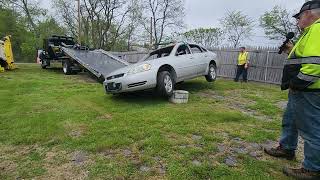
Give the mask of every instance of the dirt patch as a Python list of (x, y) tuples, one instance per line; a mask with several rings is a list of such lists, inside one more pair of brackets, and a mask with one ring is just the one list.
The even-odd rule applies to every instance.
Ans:
[(202, 137), (203, 136), (194, 134), (193, 133), (192, 138), (194, 141), (198, 141), (202, 139)]
[(146, 165), (143, 159), (143, 151), (139, 150), (139, 148), (135, 147), (130, 147), (132, 148), (126, 147), (128, 148), (118, 149), (108, 149), (100, 150), (99, 154), (105, 158), (108, 159), (114, 160), (123, 159), (123, 158), (130, 163), (137, 169), (135, 170), (141, 173), (150, 173), (156, 174), (162, 177), (165, 176), (167, 169), (167, 165), (165, 161), (159, 156), (156, 156), (151, 159), (155, 162), (151, 164), (153, 165), (147, 164)]
[(262, 115), (258, 112), (247, 107), (255, 104), (257, 102), (242, 98), (237, 98), (231, 97), (229, 98), (228, 98), (226, 102), (229, 108), (234, 110), (239, 111), (244, 114), (248, 116), (250, 116), (254, 118), (259, 120), (268, 121), (272, 120), (273, 119), (267, 116), (263, 115)]
[(92, 83), (98, 83), (98, 82), (95, 78), (95, 77), (88, 75), (90, 74), (84, 73), (80, 73), (75, 76), (65, 76), (66, 78), (71, 79), (76, 82), (81, 82), (90, 83), (94, 84)]
[(217, 101), (221, 101), (225, 102), (228, 107), (228, 108), (232, 109), (236, 111), (239, 111), (244, 114), (248, 116), (250, 116), (259, 120), (268, 121), (272, 120), (272, 118), (261, 114), (261, 113), (258, 112), (247, 107), (253, 105), (256, 103), (256, 102), (249, 99), (240, 97), (241, 93), (244, 93), (239, 90), (232, 90), (234, 91), (229, 91), (224, 94), (227, 94), (223, 96), (213, 91), (207, 91), (198, 93), (198, 95), (202, 97), (209, 98), (213, 99)]
[(66, 132), (69, 132), (68, 135), (73, 138), (78, 138), (86, 134), (86, 133), (88, 129), (87, 125), (85, 124), (74, 124), (68, 123), (64, 125), (64, 126), (66, 130)]
[(111, 120), (112, 119), (112, 115), (110, 114), (104, 114), (104, 115), (97, 117), (97, 119), (102, 120)]
[(241, 165), (241, 160), (240, 156), (246, 155), (257, 160), (262, 160), (263, 154), (263, 150), (262, 145), (257, 143), (247, 142), (237, 137), (233, 138), (229, 137), (231, 138), (224, 138), (224, 141), (216, 145), (216, 152), (211, 152), (208, 156), (210, 160), (213, 164), (218, 164), (222, 163), (225, 164), (230, 167), (237, 167), (240, 163)]
[(276, 105), (279, 109), (284, 110), (286, 109), (288, 101), (279, 101), (281, 102), (277, 102)]
[(83, 164), (88, 160), (87, 155), (85, 152), (81, 151), (77, 151), (73, 153), (72, 156), (72, 162), (76, 165), (81, 165)]
[(161, 157), (158, 156), (153, 158), (156, 162), (156, 164), (155, 169), (154, 167), (156, 173), (161, 175), (165, 175), (166, 173), (167, 165), (165, 161), (163, 161)]
[(79, 180), (88, 178), (89, 172), (86, 168), (90, 165), (94, 163), (93, 162), (87, 154), (86, 152), (82, 151), (77, 151), (69, 153), (65, 151), (61, 151), (56, 149), (52, 149), (52, 150), (46, 153), (46, 155), (44, 165), (45, 170), (46, 168), (46, 173), (42, 176), (38, 178), (43, 179), (77, 179)]
[(211, 98), (215, 100), (220, 101), (224, 100), (225, 98), (224, 96), (220, 95), (217, 93), (213, 91), (204, 91), (206, 92), (202, 92), (198, 93), (199, 96), (207, 98)]
[(0, 172), (6, 174), (10, 175), (15, 174), (15, 173), (17, 170), (17, 164), (15, 162), (8, 160), (3, 160), (1, 157), (0, 159)]
[(137, 149), (127, 148), (123, 148), (125, 149), (108, 149), (100, 150), (99, 153), (101, 155), (105, 158), (110, 159), (115, 159), (119, 157), (125, 157), (125, 159), (129, 160), (131, 163), (137, 166), (139, 166), (141, 165), (143, 161), (142, 162), (141, 156), (142, 152), (141, 152)]

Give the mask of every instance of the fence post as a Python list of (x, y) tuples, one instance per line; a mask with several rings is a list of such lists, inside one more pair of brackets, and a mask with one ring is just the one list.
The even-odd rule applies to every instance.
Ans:
[(265, 70), (265, 76), (264, 81), (267, 82), (268, 66), (269, 62), (269, 57), (270, 51), (267, 51), (267, 56)]

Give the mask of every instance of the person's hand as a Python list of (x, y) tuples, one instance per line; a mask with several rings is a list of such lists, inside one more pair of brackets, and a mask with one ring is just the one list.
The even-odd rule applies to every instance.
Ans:
[(249, 67), (247, 62), (244, 67), (246, 69)]
[(286, 54), (290, 54), (290, 53), (292, 50), (294, 46), (294, 45), (290, 40), (285, 46), (284, 51)]

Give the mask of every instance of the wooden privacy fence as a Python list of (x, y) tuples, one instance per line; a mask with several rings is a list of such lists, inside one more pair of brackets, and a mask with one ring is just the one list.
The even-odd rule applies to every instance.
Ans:
[[(281, 82), (283, 66), (283, 63), (287, 56), (278, 54), (278, 49), (273, 48), (254, 47), (256, 48), (247, 48), (250, 55), (250, 66), (248, 70), (248, 80), (260, 82), (276, 84), (280, 84)], [(210, 49), (217, 54), (217, 59), (219, 59), (221, 63), (217, 70), (218, 76), (228, 78), (234, 78), (236, 74), (236, 67), (239, 50), (231, 48), (226, 47), (222, 48)], [(144, 57), (148, 53), (144, 52), (111, 52), (112, 54), (121, 58), (131, 63), (135, 63)]]
[[(281, 82), (283, 66), (283, 62), (287, 57), (284, 55), (278, 55), (278, 48), (270, 48), (257, 47), (253, 48), (247, 48), (250, 56), (250, 63), (248, 71), (248, 80), (276, 84), (280, 84)], [(219, 48), (215, 49), (210, 49), (217, 54), (217, 58), (221, 61), (221, 65), (218, 69), (218, 75), (221, 77), (234, 78), (236, 74), (237, 65), (237, 60), (239, 52), (239, 49), (225, 48)]]

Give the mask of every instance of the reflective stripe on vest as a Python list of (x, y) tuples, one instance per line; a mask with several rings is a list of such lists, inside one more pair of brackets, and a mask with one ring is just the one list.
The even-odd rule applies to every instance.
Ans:
[(284, 65), (291, 65), (306, 64), (320, 64), (320, 57), (309, 57), (307, 58), (292, 59), (288, 59), (284, 61)]
[(304, 74), (300, 72), (297, 76), (298, 78), (305, 81), (314, 82), (318, 81), (320, 78), (320, 77), (309, 75)]

